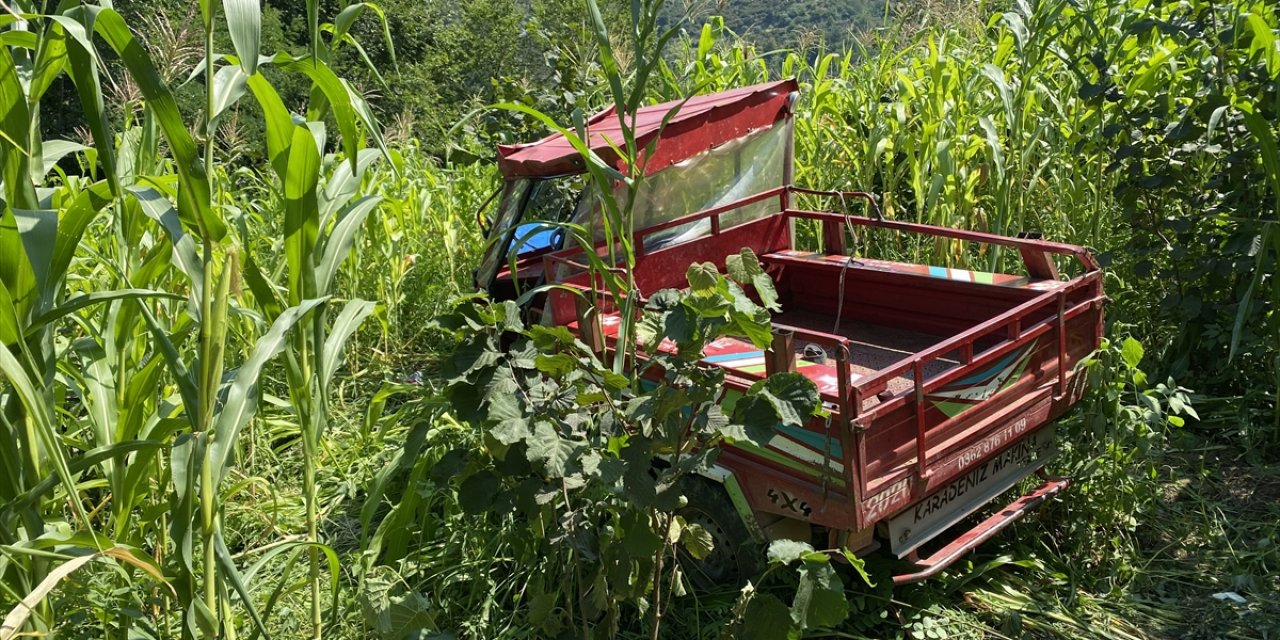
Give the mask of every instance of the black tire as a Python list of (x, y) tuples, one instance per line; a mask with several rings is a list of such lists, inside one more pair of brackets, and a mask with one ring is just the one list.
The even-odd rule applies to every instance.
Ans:
[(713, 481), (700, 477), (687, 477), (680, 480), (680, 489), (689, 502), (677, 512), (687, 523), (701, 525), (711, 536), (715, 546), (708, 556), (700, 560), (693, 557), (681, 546), (678, 555), (681, 567), (694, 586), (704, 590), (727, 587), (736, 589), (756, 574), (760, 566), (761, 549), (751, 536), (746, 525), (736, 510), (723, 486)]

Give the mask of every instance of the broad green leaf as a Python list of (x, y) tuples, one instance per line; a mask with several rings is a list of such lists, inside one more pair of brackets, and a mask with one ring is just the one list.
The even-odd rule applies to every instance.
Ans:
[(288, 152), (293, 137), (295, 122), (276, 90), (262, 74), (255, 74), (247, 79), (247, 84), (263, 112), (268, 156), (271, 166), (282, 180), (287, 179)]
[[(732, 306), (729, 311), (731, 325), (726, 331), (747, 337), (758, 349), (768, 349), (773, 339), (771, 319), (768, 312), (754, 303), (736, 283), (729, 282), (728, 286), (732, 300)], [(771, 283), (765, 286), (771, 289)]]
[(326, 226), (344, 206), (351, 207), (350, 201), (358, 192), (369, 168), (380, 156), (378, 150), (362, 149), (358, 154), (356, 166), (352, 167), (351, 163), (341, 163), (334, 167), (324, 186), (321, 199), (321, 224)]
[(50, 280), (51, 288), (44, 294), (44, 302), (51, 304), (56, 300), (58, 292), (54, 290), (55, 284), (59, 286), (71, 263), (85, 231), (96, 216), (111, 200), (112, 192), (109, 182), (98, 182), (80, 191), (71, 204), (64, 209), (58, 224), (58, 232), (51, 262), (50, 271), (56, 277)]
[(437, 629), (430, 601), (420, 593), (411, 592), (389, 596), (382, 605), (376, 608), (370, 608), (369, 614), (371, 626), (375, 629), (379, 638), (396, 639), (421, 638), (427, 639), (434, 638), (445, 639), (451, 635), (429, 633)]
[(34, 307), (39, 294), (36, 289), (35, 278), (31, 265), (27, 259), (23, 241), (14, 213), (7, 209), (0, 209), (0, 283), (6, 286), (19, 317), (25, 318), (30, 309)]
[(566, 466), (575, 448), (573, 444), (560, 436), (554, 425), (546, 421), (539, 421), (534, 427), (533, 433), (527, 440), (528, 447), (527, 456), (529, 461), (541, 465), (548, 477), (559, 478), (565, 475)]
[(267, 319), (272, 320), (284, 310), (284, 304), (277, 292), (277, 287), (269, 282), (258, 267), (256, 262), (250, 254), (243, 262), (243, 273), (244, 281), (249, 287), (259, 308), (266, 313)]
[(719, 283), (721, 277), (714, 264), (708, 262), (691, 264), (687, 270), (686, 277), (692, 292), (703, 293), (715, 290)]
[(786, 565), (801, 559), (808, 554), (814, 552), (813, 546), (807, 543), (783, 538), (775, 540), (769, 544), (766, 553), (769, 563)]
[(777, 412), (769, 401), (757, 395), (748, 395), (739, 399), (734, 405), (732, 423), (725, 426), (720, 430), (722, 436), (734, 441), (748, 442), (758, 445), (764, 445), (777, 434), (779, 422)]
[(741, 624), (739, 637), (743, 640), (791, 640), (800, 636), (793, 635), (789, 608), (781, 600), (769, 593), (758, 593), (753, 596), (748, 605), (744, 619)]
[[(15, 208), (11, 210), (15, 220), (17, 230), (34, 277), (35, 292), (50, 291), (49, 282), (54, 252), (58, 231), (58, 212), (50, 210), (27, 210)], [(28, 178), (23, 174), (23, 181)]]
[(319, 94), (313, 93), (313, 99), (307, 114), (307, 121), (322, 121), (330, 107), (339, 128), (342, 143), (348, 160), (354, 167), (358, 157), (357, 153), (363, 139), (356, 124), (356, 112), (349, 89), (325, 63), (312, 57), (308, 56), (296, 60), (278, 59), (284, 69), (304, 74), (310, 78)]
[(1253, 35), (1249, 50), (1250, 56), (1259, 54), (1272, 78), (1280, 77), (1280, 44), (1277, 40), (1277, 34), (1266, 21), (1264, 16), (1255, 9), (1244, 17)]
[(802, 630), (817, 627), (832, 627), (844, 621), (848, 613), (848, 601), (844, 596), (842, 583), (829, 563), (814, 563), (806, 560), (799, 569), (800, 579), (792, 607), (792, 619)]
[[(200, 497), (198, 480), (205, 455), (206, 434), (193, 435), (189, 433), (181, 433), (176, 437), (170, 450), (169, 467), (174, 489), (174, 498), (170, 503), (171, 526), (168, 533), (174, 543), (176, 557), (181, 576), (186, 578), (188, 591), (195, 589), (194, 529), (196, 505)], [(185, 621), (190, 632), (195, 632), (194, 626), (201, 612), (187, 611)]]
[(680, 531), (680, 539), (687, 550), (693, 557), (700, 560), (706, 558), (714, 549), (714, 541), (710, 533), (699, 524), (688, 524)]
[(729, 277), (741, 285), (749, 284), (755, 276), (763, 274), (763, 270), (754, 252), (748, 247), (743, 247), (739, 253), (727, 256), (725, 260), (727, 273)]
[(36, 209), (38, 204), (30, 174), (30, 148), (31, 116), (22, 83), (10, 49), (6, 47), (0, 47), (0, 176), (3, 180), (4, 196), (8, 207), (15, 209)]
[(575, 369), (578, 363), (573, 357), (567, 354), (562, 353), (560, 354), (538, 354), (535, 359), (535, 365), (538, 370), (550, 376), (557, 378), (561, 378), (567, 375)]
[(1129, 369), (1136, 369), (1140, 364), (1144, 356), (1144, 349), (1140, 342), (1131, 336), (1125, 338), (1122, 344), (1121, 355), (1124, 362)]
[(70, 154), (82, 152), (90, 148), (75, 142), (63, 140), (41, 141), (42, 162), (38, 166), (33, 163), (31, 167), (31, 180), (36, 183), (42, 182), (44, 178), (62, 158)]
[(68, 59), (67, 69), (74, 84), (81, 108), (93, 137), (96, 155), (112, 193), (117, 195), (120, 189), (114, 146), (115, 135), (105, 105), (98, 72), (101, 62), (86, 27), (72, 15), (91, 23), (96, 13), (96, 8), (83, 6), (68, 12), (67, 16), (52, 15), (47, 17), (57, 25), (51, 29), (70, 37), (66, 42)]
[(726, 256), (726, 269), (731, 279), (743, 286), (750, 285), (754, 287), (764, 307), (772, 311), (780, 311), (775, 290), (772, 279), (764, 272), (755, 253), (748, 247), (743, 247), (738, 254)]
[(68, 53), (65, 33), (59, 24), (51, 22), (44, 29), (40, 36), (35, 63), (35, 69), (29, 84), (27, 100), (32, 111), (37, 111), (40, 100), (67, 67)]
[(23, 336), (23, 331), (18, 317), (16, 305), (3, 282), (0, 282), (0, 348), (7, 348), (18, 343), (19, 339)]
[(491, 435), (502, 444), (510, 445), (528, 438), (532, 435), (520, 398), (521, 390), (514, 380), (509, 377), (501, 377), (493, 383), (485, 395), (485, 401), (488, 407), (488, 419), (498, 422), (490, 431)]
[(712, 29), (711, 23), (709, 22), (703, 24), (699, 37), (697, 48), (697, 61), (703, 61), (711, 51), (716, 39)]
[(801, 425), (819, 408), (820, 398), (815, 384), (803, 375), (795, 372), (776, 373), (765, 380), (756, 383), (749, 389), (749, 394), (763, 398), (773, 407), (782, 423), (795, 426)]
[(629, 557), (650, 559), (663, 547), (663, 537), (654, 531), (649, 515), (643, 511), (628, 511), (621, 515), (620, 520), (622, 527), (622, 548)]

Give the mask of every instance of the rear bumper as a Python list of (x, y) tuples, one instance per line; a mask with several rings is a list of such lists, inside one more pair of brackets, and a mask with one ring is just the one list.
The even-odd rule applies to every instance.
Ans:
[(1038, 488), (1014, 501), (928, 557), (914, 562), (918, 571), (894, 576), (893, 585), (901, 585), (922, 581), (931, 578), (1020, 518), (1050, 498), (1064, 491), (1070, 484), (1070, 478), (1048, 478)]

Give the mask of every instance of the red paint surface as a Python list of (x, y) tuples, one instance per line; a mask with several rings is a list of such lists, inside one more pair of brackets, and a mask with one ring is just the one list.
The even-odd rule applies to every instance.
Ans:
[[(1102, 329), (1101, 273), (1090, 255), (1079, 247), (1035, 240), (1022, 240), (916, 224), (860, 218), (855, 224), (889, 227), (904, 232), (1014, 246), (1024, 255), (1066, 254), (1079, 260), (1086, 272), (1075, 279), (1054, 281), (1010, 274), (995, 274), (992, 285), (933, 277), (916, 266), (879, 262), (843, 267), (843, 260), (800, 256), (790, 251), (789, 218), (846, 219), (833, 213), (783, 211), (740, 226), (703, 237), (639, 257), (635, 274), (641, 298), (663, 288), (683, 286), (689, 263), (710, 261), (723, 270), (724, 257), (749, 246), (762, 259), (778, 288), (785, 310), (801, 309), (834, 317), (839, 299), (839, 282), (843, 271), (845, 291), (842, 319), (907, 328), (939, 336), (936, 344), (862, 377), (841, 368), (837, 360), (798, 370), (816, 383), (832, 413), (829, 424), (815, 417), (806, 427), (812, 433), (829, 433), (842, 445), (844, 474), (824, 480), (804, 476), (753, 452), (727, 446), (719, 462), (735, 474), (749, 503), (759, 513), (798, 517), (769, 496), (781, 490), (812, 507), (803, 519), (841, 531), (856, 532), (896, 514), (1066, 411), (1084, 389), (1072, 368), (1098, 345)], [(993, 394), (954, 417), (935, 408), (932, 392), (964, 386), (961, 380), (1013, 353), (1030, 353), (1025, 368)], [(943, 357), (958, 358), (961, 364), (924, 380), (920, 392), (908, 391), (887, 399), (875, 399), (891, 379), (912, 371), (918, 362)], [(577, 327), (572, 294), (553, 291), (549, 297), (555, 321)], [(730, 338), (713, 346), (705, 355), (712, 356), (757, 349), (745, 341)], [(963, 538), (959, 550), (967, 550), (1005, 525), (995, 521)], [(744, 389), (763, 374), (729, 367), (729, 387)], [(795, 338), (838, 349), (845, 337), (800, 331)], [(616, 308), (604, 304), (606, 343), (615, 347)], [(671, 224), (720, 215), (722, 209), (692, 215)], [(576, 287), (589, 286), (586, 274), (561, 281)], [(556, 253), (554, 260), (574, 260), (575, 249)], [(987, 454), (970, 456), (976, 446)], [(923, 465), (917, 451), (926, 452)]]
[[(627, 122), (632, 125), (639, 148), (645, 148), (654, 140), (659, 141), (652, 156), (641, 162), (647, 175), (759, 129), (766, 128), (788, 115), (788, 96), (799, 89), (795, 80), (786, 80), (708, 95), (691, 97), (686, 102), (674, 101), (640, 108)], [(542, 177), (582, 173), (585, 169), (582, 157), (566, 137), (558, 133), (537, 142), (523, 145), (504, 145), (499, 147), (499, 170), (505, 178)], [(626, 146), (616, 109), (612, 107), (592, 116), (587, 122), (589, 146), (602, 160), (620, 170), (624, 168), (612, 145), (622, 148)], [(674, 116), (669, 113), (679, 105), (679, 110)]]

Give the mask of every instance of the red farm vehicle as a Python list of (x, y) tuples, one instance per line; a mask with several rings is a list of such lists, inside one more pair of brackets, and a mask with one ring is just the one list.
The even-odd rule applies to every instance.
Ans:
[[(712, 261), (724, 270), (724, 258), (749, 246), (772, 277), (783, 311), (774, 315), (774, 347), (763, 352), (744, 340), (720, 339), (704, 351), (704, 362), (726, 368), (729, 387), (743, 389), (775, 371), (797, 371), (816, 383), (830, 418), (812, 420), (802, 428), (783, 428), (765, 447), (727, 445), (690, 508), (702, 511), (721, 545), (736, 549), (747, 535), (761, 543), (785, 536), (865, 553), (882, 546), (914, 567), (893, 579), (898, 585), (931, 577), (1070, 483), (1043, 473), (1054, 451), (1055, 421), (1080, 397), (1084, 383), (1074, 366), (1098, 347), (1103, 328), (1102, 272), (1086, 249), (1022, 236), (1016, 238), (880, 218), (871, 194), (815, 191), (792, 186), (794, 81), (782, 81), (688, 99), (673, 116), (674, 102), (640, 109), (636, 119), (640, 145), (657, 140), (635, 208), (638, 295), (681, 286), (690, 263)], [(476, 274), (477, 285), (499, 299), (547, 282), (586, 290), (593, 281), (580, 265), (581, 249), (539, 221), (575, 222), (589, 227), (598, 215), (580, 156), (562, 136), (556, 134), (536, 143), (500, 148), (499, 166), (506, 182), (489, 226), (490, 246)], [(873, 232), (1004, 252), (1021, 257), (1022, 273), (995, 273), (848, 256), (848, 243)], [(618, 316), (602, 313), (588, 324), (580, 297), (556, 287), (537, 302), (542, 321), (568, 326), (590, 343), (612, 350)], [(621, 140), (616, 113), (608, 110), (588, 120), (590, 145), (604, 160), (618, 162), (608, 140)], [(968, 517), (1037, 472), (1043, 482), (984, 520)], [(868, 201), (867, 216), (796, 208), (801, 196), (833, 202)], [(820, 251), (799, 250), (796, 239), (801, 224), (822, 240)]]

